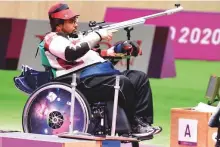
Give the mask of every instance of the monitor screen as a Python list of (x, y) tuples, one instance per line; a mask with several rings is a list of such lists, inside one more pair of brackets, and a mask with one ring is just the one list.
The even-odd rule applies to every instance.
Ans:
[(219, 85), (219, 77), (218, 77), (214, 75), (211, 75), (209, 80), (207, 89), (205, 97), (209, 99), (209, 101), (213, 102), (216, 97), (218, 93)]

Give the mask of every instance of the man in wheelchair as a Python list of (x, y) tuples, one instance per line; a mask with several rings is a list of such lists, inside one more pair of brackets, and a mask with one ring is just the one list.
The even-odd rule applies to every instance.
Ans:
[(103, 57), (108, 56), (113, 56), (117, 53), (125, 53), (129, 52), (131, 56), (137, 56), (140, 54), (141, 50), (137, 44), (133, 41), (126, 41), (119, 43), (108, 49), (97, 52), (94, 48), (101, 40), (112, 40), (112, 33), (105, 30), (100, 30), (84, 35), (77, 33), (77, 29), (78, 25), (77, 22), (79, 15), (69, 9), (68, 5), (59, 3), (54, 5), (50, 8), (48, 13), (51, 27), (51, 32), (47, 34), (39, 45), (41, 55), (42, 63), (48, 70), (50, 70), (53, 76), (53, 81), (57, 81), (71, 84), (72, 80), (72, 74), (76, 73), (78, 77), (77, 89), (83, 93), (89, 102), (106, 101), (114, 100), (114, 87), (116, 75), (120, 75), (119, 105), (123, 108), (132, 127), (133, 135), (138, 137), (147, 136), (151, 136), (159, 133), (163, 129), (160, 127), (152, 126), (153, 122), (153, 106), (152, 93), (149, 80), (146, 74), (140, 71), (132, 70), (128, 70), (121, 72), (114, 68), (114, 64), (108, 61)]

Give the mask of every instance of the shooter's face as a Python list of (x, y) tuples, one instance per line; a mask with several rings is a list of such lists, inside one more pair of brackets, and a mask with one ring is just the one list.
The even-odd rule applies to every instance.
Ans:
[(63, 25), (62, 26), (62, 30), (63, 32), (68, 34), (73, 33), (77, 31), (78, 23), (77, 25), (78, 20), (77, 16), (76, 18), (68, 19), (70, 20), (65, 20)]

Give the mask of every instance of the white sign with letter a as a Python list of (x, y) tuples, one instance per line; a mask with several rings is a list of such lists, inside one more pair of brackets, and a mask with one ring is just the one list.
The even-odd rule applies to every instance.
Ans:
[(182, 145), (195, 146), (197, 145), (197, 134), (198, 120), (186, 119), (179, 119), (178, 130), (178, 144)]

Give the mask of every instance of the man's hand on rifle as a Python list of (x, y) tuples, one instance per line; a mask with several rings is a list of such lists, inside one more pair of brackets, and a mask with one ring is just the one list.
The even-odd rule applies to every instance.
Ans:
[(135, 41), (130, 41), (130, 43), (132, 47), (132, 49), (130, 53), (131, 56), (135, 56), (135, 57), (139, 55), (142, 55), (142, 51), (140, 47), (140, 45), (137, 45), (139, 44)]
[(114, 49), (115, 53), (122, 53), (124, 54), (129, 53), (127, 54), (135, 57), (139, 55), (142, 55), (142, 49), (141, 51), (140, 46), (135, 42), (137, 41), (132, 41), (128, 40), (128, 41), (121, 42), (114, 46), (116, 47)]

